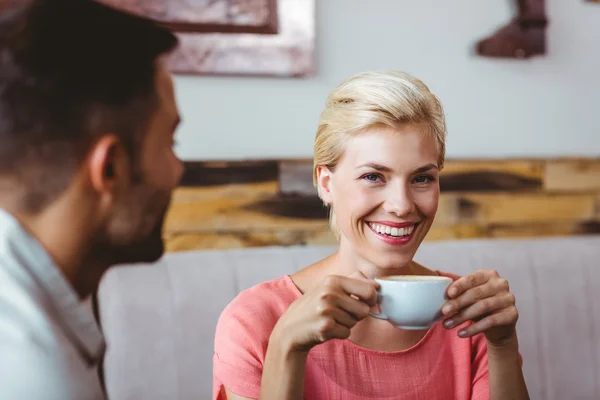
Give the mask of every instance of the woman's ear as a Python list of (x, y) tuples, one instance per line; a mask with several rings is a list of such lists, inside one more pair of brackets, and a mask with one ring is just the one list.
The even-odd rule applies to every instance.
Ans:
[(330, 169), (326, 166), (318, 166), (316, 170), (317, 182), (317, 188), (319, 196), (323, 202), (327, 205), (332, 205), (332, 173)]

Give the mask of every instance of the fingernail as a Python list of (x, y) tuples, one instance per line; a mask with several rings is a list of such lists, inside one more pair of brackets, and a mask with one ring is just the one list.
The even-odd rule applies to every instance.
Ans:
[(465, 330), (461, 330), (458, 332), (458, 336), (462, 337), (466, 337), (467, 335), (467, 331)]
[(450, 296), (454, 296), (457, 292), (457, 289), (455, 287), (451, 287), (448, 291), (448, 295)]
[(446, 305), (442, 308), (442, 312), (445, 314), (449, 314), (452, 310), (452, 306), (450, 305)]
[(454, 324), (454, 320), (450, 319), (451, 320), (448, 320), (444, 322), (444, 326), (447, 328), (451, 328)]

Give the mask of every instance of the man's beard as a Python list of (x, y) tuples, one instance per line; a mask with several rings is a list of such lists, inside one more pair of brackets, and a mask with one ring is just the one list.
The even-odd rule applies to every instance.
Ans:
[(162, 237), (162, 233), (164, 214), (163, 213), (153, 229), (149, 234), (135, 238), (126, 242), (119, 243), (117, 242), (104, 242), (108, 245), (103, 246), (102, 252), (106, 262), (111, 265), (139, 263), (149, 262), (154, 262), (161, 258), (164, 253), (164, 245)]
[(164, 254), (164, 245), (162, 237), (162, 230), (170, 199), (170, 194), (155, 190), (150, 196), (143, 197), (138, 195), (149, 191), (147, 189), (130, 196), (129, 201), (121, 205), (117, 211), (96, 234), (94, 239), (90, 243), (84, 262), (84, 267), (75, 279), (75, 285), (80, 293), (83, 294), (95, 292), (103, 274), (112, 266), (122, 264), (150, 263), (158, 260)]
[(148, 263), (156, 261), (164, 254), (164, 245), (162, 235), (163, 226), (170, 202), (170, 192), (152, 188), (148, 185), (140, 184), (133, 188), (128, 196), (121, 203), (116, 211), (107, 221), (104, 227), (98, 233), (92, 253), (95, 260), (91, 261), (102, 260), (105, 265), (140, 263)]

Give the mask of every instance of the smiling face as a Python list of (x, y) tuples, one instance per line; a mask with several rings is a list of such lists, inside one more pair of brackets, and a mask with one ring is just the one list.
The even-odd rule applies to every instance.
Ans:
[(333, 207), (340, 234), (340, 249), (347, 249), (366, 261), (381, 269), (400, 268), (409, 264), (432, 224), (438, 207), (439, 187), (438, 148), (434, 137), (427, 134), (423, 125), (407, 124), (394, 129), (383, 127), (370, 128), (350, 139), (340, 160), (333, 171), (324, 166), (317, 168), (317, 181), (322, 199)]

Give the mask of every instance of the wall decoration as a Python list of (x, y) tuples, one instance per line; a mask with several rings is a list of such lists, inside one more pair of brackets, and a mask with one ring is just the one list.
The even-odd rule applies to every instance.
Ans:
[[(179, 187), (175, 192), (166, 221), (164, 234), (168, 251), (269, 246), (324, 245), (335, 244), (336, 240), (328, 226), (328, 212), (318, 197), (312, 181), (312, 159), (276, 160), (249, 161), (185, 162), (186, 171)], [(469, 238), (534, 237), (569, 235), (600, 234), (600, 158), (586, 158), (574, 159), (553, 158), (549, 159), (514, 159), (498, 160), (448, 159), (440, 178), (441, 194), (437, 216), (426, 240), (443, 240)]]
[(249, 75), (291, 77), (302, 77), (314, 75), (315, 69), (315, 0), (100, 0), (107, 4), (134, 13), (150, 17), (174, 31), (180, 39), (180, 46), (172, 55), (169, 61), (169, 69), (175, 73), (209, 75)]
[(517, 9), (518, 13), (509, 23), (502, 27), (491, 35), (479, 41), (476, 46), (476, 50), (479, 55), (484, 57), (503, 58), (526, 59), (536, 56), (542, 56), (546, 54), (546, 28), (548, 24), (548, 20), (545, 13), (545, 0), (517, 0)]

